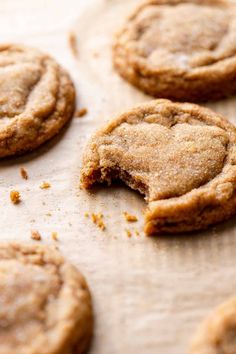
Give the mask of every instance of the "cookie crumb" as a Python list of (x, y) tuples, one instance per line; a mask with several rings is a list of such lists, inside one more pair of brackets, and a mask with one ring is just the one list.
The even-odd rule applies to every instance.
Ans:
[(40, 241), (42, 238), (40, 234), (37, 230), (31, 230), (31, 239), (35, 240), (36, 241)]
[(26, 180), (28, 179), (28, 174), (26, 170), (26, 168), (25, 170), (22, 166), (20, 169), (20, 171), (21, 177)]
[(127, 235), (129, 238), (132, 237), (132, 234), (130, 230), (127, 229), (125, 230)]
[(50, 183), (44, 181), (41, 185), (40, 188), (43, 189), (47, 189), (51, 187)]
[(95, 51), (92, 53), (92, 54), (94, 58), (98, 58), (99, 56), (99, 52)]
[(87, 219), (89, 217), (89, 213), (87, 212), (86, 211), (84, 215)]
[(135, 232), (136, 236), (140, 236), (140, 232), (137, 230), (135, 230)]
[(92, 213), (91, 216), (92, 222), (96, 225), (103, 231), (106, 229), (105, 222), (104, 224), (103, 218), (103, 214), (101, 213), (97, 213), (99, 214)]
[(10, 198), (13, 204), (17, 204), (20, 203), (21, 199), (20, 200), (20, 195), (19, 191), (13, 190), (10, 192)]
[(47, 216), (51, 217), (52, 216), (51, 212), (47, 212), (49, 213), (46, 213), (46, 217)]
[(73, 55), (77, 58), (78, 56), (78, 50), (77, 45), (76, 34), (75, 36), (74, 32), (71, 31), (69, 34), (69, 38), (68, 36), (69, 41), (69, 45)]
[(51, 237), (54, 241), (58, 241), (58, 233), (56, 232), (52, 232)]
[(89, 111), (85, 108), (83, 108), (81, 109), (76, 111), (75, 113), (75, 117), (81, 118), (81, 117), (85, 116), (88, 112)]
[(123, 212), (124, 218), (125, 216), (126, 221), (130, 222), (134, 222), (138, 221), (137, 217), (128, 213), (129, 212)]

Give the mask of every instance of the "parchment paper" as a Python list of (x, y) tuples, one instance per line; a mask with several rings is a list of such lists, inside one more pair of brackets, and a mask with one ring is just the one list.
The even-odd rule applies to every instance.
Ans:
[[(148, 238), (142, 232), (145, 203), (141, 196), (122, 185), (96, 189), (92, 194), (78, 189), (82, 151), (90, 135), (109, 118), (136, 104), (150, 99), (124, 81), (112, 70), (110, 47), (113, 33), (123, 20), (124, 16), (137, 1), (106, 0), (34, 0), (0, 0), (0, 24), (1, 42), (13, 41), (35, 46), (52, 54), (70, 73), (76, 85), (79, 107), (86, 107), (89, 113), (84, 118), (75, 118), (60, 136), (33, 153), (17, 158), (0, 161), (0, 224), (2, 241), (30, 241), (30, 230), (35, 229), (41, 233), (44, 243), (52, 244), (51, 231), (57, 231), (59, 239), (58, 246), (70, 261), (76, 264), (86, 276), (93, 295), (95, 318), (95, 334), (90, 354), (186, 354), (190, 339), (198, 324), (215, 306), (236, 293), (235, 261), (236, 247), (236, 225), (234, 220), (213, 228), (206, 232), (190, 235)], [(208, 105), (236, 124), (235, 113), (236, 103), (235, 98)], [(103, 232), (83, 215), (87, 212), (103, 213), (107, 229)], [(9, 194), (11, 189), (19, 189), (23, 201), (17, 206), (10, 203)], [(68, 39), (71, 29), (77, 38), (78, 58), (73, 56)], [(139, 222), (129, 225), (121, 215), (125, 210), (138, 217)], [(22, 166), (29, 172), (29, 181), (22, 180), (19, 171)], [(51, 189), (43, 190), (38, 188), (44, 180), (51, 183)], [(128, 239), (125, 229), (132, 231), (132, 237)], [(135, 230), (141, 231), (141, 236), (135, 236)]]

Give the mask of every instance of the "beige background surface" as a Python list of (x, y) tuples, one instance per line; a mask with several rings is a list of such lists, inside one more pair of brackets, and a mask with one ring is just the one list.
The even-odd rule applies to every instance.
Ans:
[[(52, 244), (50, 233), (57, 230), (59, 237), (59, 249), (84, 272), (87, 278), (93, 295), (96, 320), (95, 333), (91, 354), (181, 354), (187, 352), (188, 344), (193, 332), (201, 319), (218, 304), (236, 293), (235, 261), (236, 247), (236, 225), (234, 220), (199, 234), (152, 238), (148, 238), (143, 235), (127, 238), (125, 228), (142, 230), (143, 225), (142, 214), (145, 204), (141, 196), (125, 187), (100, 188), (91, 194), (79, 190), (78, 185), (82, 151), (90, 134), (107, 119), (126, 108), (150, 98), (137, 91), (119, 78), (112, 70), (110, 56), (110, 46), (112, 34), (123, 20), (123, 14), (138, 1), (104, 0), (0, 0), (0, 24), (1, 42), (13, 41), (32, 45), (50, 53), (69, 70), (76, 85), (79, 106), (88, 108), (90, 114), (80, 119), (75, 117), (63, 134), (34, 153), (15, 159), (0, 161), (0, 223), (2, 240), (30, 241), (30, 230), (35, 229), (41, 233), (45, 243)], [(236, 105), (235, 98), (209, 105), (236, 123), (235, 111)], [(100, 231), (90, 220), (84, 217), (85, 212), (103, 212), (107, 228), (105, 232)], [(68, 44), (68, 33), (72, 27), (77, 38), (78, 60), (74, 58)], [(11, 189), (20, 190), (23, 202), (17, 206), (10, 204), (9, 193)], [(139, 216), (139, 223), (129, 226), (121, 214), (124, 210)], [(19, 170), (23, 165), (29, 173), (29, 181), (20, 178)], [(52, 188), (44, 191), (39, 188), (42, 181), (51, 182)]]

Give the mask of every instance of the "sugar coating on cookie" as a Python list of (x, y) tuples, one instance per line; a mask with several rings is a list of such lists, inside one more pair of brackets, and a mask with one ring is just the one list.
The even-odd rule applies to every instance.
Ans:
[(12, 45), (0, 45), (0, 157), (8, 156), (22, 153), (34, 149), (57, 134), (65, 124), (73, 116), (75, 101), (75, 89), (69, 76), (53, 58), (35, 49), (20, 45)]
[(81, 178), (81, 184), (83, 188), (89, 188), (96, 182), (109, 184), (115, 179), (122, 179), (127, 185), (145, 195), (148, 205), (145, 218), (145, 229), (147, 234), (151, 234), (163, 232), (178, 232), (202, 229), (228, 218), (236, 212), (235, 186), (236, 180), (236, 128), (211, 110), (192, 104), (176, 103), (166, 100), (157, 100), (139, 106), (114, 119), (94, 135), (85, 150)]
[(69, 264), (55, 249), (44, 246), (13, 244), (0, 244), (0, 301), (1, 305), (0, 312), (0, 354), (84, 354), (89, 344), (92, 330), (92, 314), (90, 294), (84, 278), (75, 267)]
[(206, 319), (197, 332), (193, 340), (189, 354), (236, 354), (236, 298), (232, 298), (227, 302), (220, 306), (215, 311), (210, 317)]
[(113, 48), (113, 56), (114, 66), (123, 77), (145, 92), (156, 97), (167, 98), (182, 101), (195, 101), (215, 99), (234, 94), (236, 90), (236, 3), (225, 0), (150, 0), (145, 2), (135, 10), (123, 27), (116, 35)]

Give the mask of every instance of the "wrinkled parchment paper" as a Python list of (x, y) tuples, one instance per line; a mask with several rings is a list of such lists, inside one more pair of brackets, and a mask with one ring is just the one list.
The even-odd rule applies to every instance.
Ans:
[[(236, 293), (235, 261), (236, 247), (236, 225), (234, 220), (198, 234), (151, 238), (144, 236), (142, 232), (145, 203), (140, 195), (121, 185), (97, 189), (90, 194), (78, 188), (82, 151), (90, 135), (109, 118), (136, 104), (150, 99), (121, 79), (112, 69), (110, 48), (112, 35), (123, 21), (125, 14), (139, 1), (129, 0), (20, 0), (2, 1), (0, 3), (0, 30), (2, 42), (18, 42), (34, 46), (50, 53), (70, 72), (77, 89), (78, 107), (88, 109), (88, 114), (82, 118), (75, 118), (59, 136), (38, 150), (22, 157), (0, 161), (0, 224), (2, 241), (30, 241), (30, 230), (39, 230), (45, 244), (56, 244), (51, 238), (52, 231), (58, 232), (59, 248), (71, 262), (75, 263), (86, 276), (93, 295), (95, 318), (95, 332), (91, 354), (186, 354), (192, 335), (199, 323), (215, 306)], [(236, 123), (236, 98), (207, 105), (223, 114), (232, 122)], [(87, 212), (103, 213), (106, 229), (104, 233), (83, 215)], [(19, 190), (23, 200), (18, 206), (10, 203), (9, 192), (13, 189)], [(70, 31), (75, 35), (78, 53), (76, 59), (72, 52), (68, 39)], [(125, 210), (139, 217), (137, 223), (128, 224), (122, 214)], [(29, 177), (27, 181), (20, 177), (20, 166), (28, 171)], [(52, 188), (44, 190), (39, 189), (43, 181), (49, 182)], [(132, 238), (127, 237), (126, 229), (131, 230)], [(140, 237), (135, 234), (136, 230), (141, 232)]]

